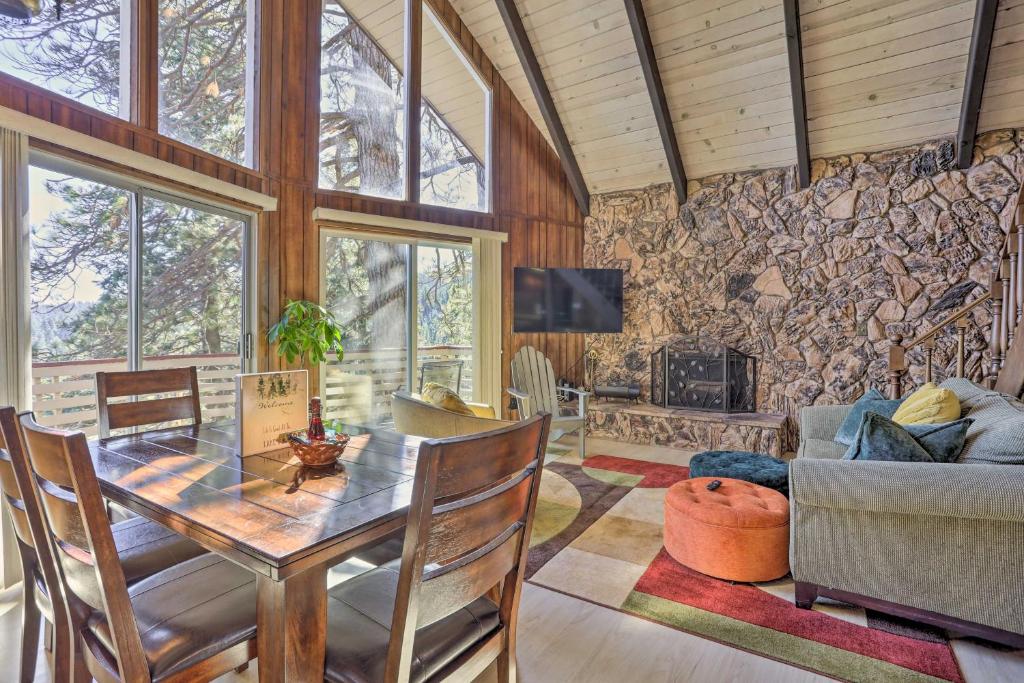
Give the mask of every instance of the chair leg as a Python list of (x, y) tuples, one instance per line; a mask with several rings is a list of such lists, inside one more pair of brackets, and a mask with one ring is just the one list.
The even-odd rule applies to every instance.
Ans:
[(81, 637), (76, 637), (77, 642), (70, 657), (70, 664), (72, 668), (72, 674), (71, 681), (74, 683), (92, 683), (92, 676), (87, 667), (83, 650), (84, 645), (81, 641)]
[(517, 683), (517, 669), (514, 651), (512, 651), (508, 648), (504, 648), (497, 658), (497, 681), (500, 683)]
[(41, 624), (41, 615), (35, 601), (34, 590), (34, 581), (31, 574), (31, 567), (25, 567), (23, 583), (23, 625), (20, 670), (20, 683), (30, 683), (34, 680), (39, 647)]
[(585, 458), (585, 445), (586, 437), (585, 426), (579, 430), (578, 435), (578, 454), (581, 461)]
[(45, 650), (49, 653), (53, 652), (54, 643), (53, 624), (48, 620), (44, 620), (44, 643), (43, 643)]
[(73, 667), (70, 634), (65, 619), (58, 619), (56, 623), (52, 625), (53, 641), (52, 664), (53, 680), (58, 682), (71, 680), (71, 671)]

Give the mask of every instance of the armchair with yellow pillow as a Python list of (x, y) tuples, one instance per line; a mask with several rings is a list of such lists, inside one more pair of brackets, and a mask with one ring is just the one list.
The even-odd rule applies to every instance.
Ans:
[(405, 434), (430, 438), (441, 438), (467, 435), (497, 429), (514, 423), (497, 419), (494, 408), (485, 404), (465, 402), (453, 391), (439, 384), (427, 383), (420, 395), (396, 391), (392, 396), (392, 410), (396, 431)]

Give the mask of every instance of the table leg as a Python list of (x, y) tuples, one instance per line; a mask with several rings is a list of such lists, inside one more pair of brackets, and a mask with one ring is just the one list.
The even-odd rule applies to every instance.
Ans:
[(257, 648), (259, 679), (261, 683), (319, 683), (323, 682), (326, 630), (326, 567), (321, 564), (277, 582), (263, 575), (258, 575), (257, 636)]

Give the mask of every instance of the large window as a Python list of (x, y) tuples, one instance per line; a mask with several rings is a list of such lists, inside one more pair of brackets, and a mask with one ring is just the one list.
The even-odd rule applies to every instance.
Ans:
[[(321, 24), (321, 81), (319, 167), (319, 187), (395, 199), (405, 198), (405, 119), (407, 112), (403, 91), (404, 23), (404, 0), (324, 0)], [(490, 92), (435, 15), (425, 6), (422, 37), (423, 45), (421, 120), (420, 172), (419, 187), (423, 203), (477, 210), (487, 209), (486, 162), (489, 144)]]
[(126, 87), (128, 70), (127, 39), (122, 44), (122, 24), (126, 25), (131, 2), (126, 0), (79, 0), (75, 2), (44, 2), (41, 14), (28, 21), (0, 16), (0, 70), (105, 112), (127, 118), (129, 94)]
[(248, 0), (159, 0), (159, 129), (161, 133), (231, 161), (244, 164), (250, 162), (252, 144), (247, 138), (251, 105), (252, 83), (250, 25), (252, 19)]
[(96, 411), (92, 376), (98, 371), (198, 366), (204, 422), (233, 418), (233, 375), (245, 368), (246, 285), (249, 218), (160, 193), (39, 155), (30, 170), (32, 387), (34, 411), (43, 423), (95, 433)]
[(332, 311), (344, 328), (344, 354), (341, 362), (334, 358), (322, 366), (322, 383), (328, 417), (359, 425), (378, 425), (391, 423), (391, 394), (398, 390), (419, 392), (423, 383), (437, 382), (459, 392), (467, 401), (474, 398), (473, 367), (474, 316), (473, 253), (470, 246), (324, 230), (321, 241), (322, 277), (321, 289), (325, 307)]
[[(321, 91), (319, 165), (319, 183), (321, 187), (389, 198), (402, 198), (404, 193), (404, 103), (402, 78), (398, 67), (402, 62), (402, 0), (345, 0), (324, 0), (321, 27)], [(355, 20), (360, 15), (380, 26), (390, 50), (386, 53), (369, 30)]]
[(424, 5), (422, 37), (423, 52), (422, 59), (421, 160), (420, 196), (423, 203), (482, 211), (487, 209), (487, 187), (486, 168), (489, 145), (490, 92), (464, 54), (432, 11)]

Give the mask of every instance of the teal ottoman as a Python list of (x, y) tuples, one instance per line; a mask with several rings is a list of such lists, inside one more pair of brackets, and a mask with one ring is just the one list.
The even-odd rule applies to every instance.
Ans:
[(717, 450), (703, 452), (693, 456), (689, 464), (690, 478), (707, 477), (729, 478), (746, 481), (773, 489), (788, 497), (788, 463), (784, 460), (763, 454), (743, 451)]

